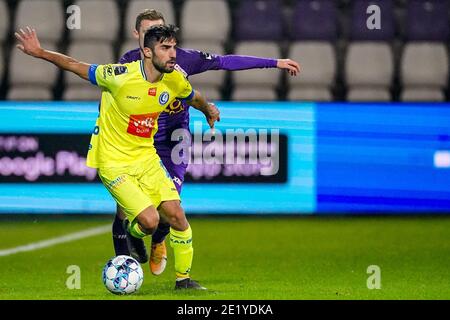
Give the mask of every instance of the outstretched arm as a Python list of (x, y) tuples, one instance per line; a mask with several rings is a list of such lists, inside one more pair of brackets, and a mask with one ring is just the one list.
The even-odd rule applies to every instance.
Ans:
[(15, 36), (19, 42), (17, 48), (29, 55), (34, 57), (46, 60), (54, 64), (58, 67), (64, 70), (73, 72), (85, 80), (89, 80), (89, 72), (90, 64), (78, 61), (71, 57), (55, 52), (43, 49), (41, 46), (35, 30), (34, 28), (26, 27), (26, 31), (20, 29), (20, 32), (15, 32)]
[(190, 49), (178, 48), (177, 53), (177, 63), (190, 75), (201, 73), (210, 70), (223, 70), (234, 71), (261, 68), (277, 68), (287, 70), (292, 76), (296, 76), (300, 71), (300, 66), (298, 62), (290, 59), (277, 59), (252, 56), (238, 55), (216, 55)]
[(192, 98), (186, 102), (191, 106), (192, 106), (203, 113), (204, 113), (205, 116), (210, 128), (214, 128), (214, 125), (215, 121), (220, 121), (220, 112), (218, 108), (212, 103), (208, 103), (204, 97), (196, 90), (194, 90), (194, 94)]
[(223, 56), (218, 56), (220, 61), (220, 65), (222, 70), (227, 70), (232, 71), (243, 70), (259, 68), (275, 68), (287, 70), (291, 76), (296, 76), (300, 71), (300, 67), (299, 63), (290, 59), (271, 59), (252, 56), (236, 55), (227, 55)]

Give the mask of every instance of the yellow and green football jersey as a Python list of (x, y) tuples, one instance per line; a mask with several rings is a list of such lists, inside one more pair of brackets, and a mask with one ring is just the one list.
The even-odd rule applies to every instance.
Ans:
[(171, 73), (164, 73), (160, 81), (153, 83), (147, 81), (142, 60), (126, 64), (91, 65), (89, 72), (89, 78), (92, 83), (99, 86), (102, 90), (100, 112), (91, 140), (87, 157), (87, 165), (94, 168), (105, 167), (115, 167), (133, 164), (157, 156), (153, 138), (158, 128), (157, 120), (160, 113), (168, 107), (176, 98), (190, 100), (194, 93), (190, 84), (181, 72), (175, 70)]

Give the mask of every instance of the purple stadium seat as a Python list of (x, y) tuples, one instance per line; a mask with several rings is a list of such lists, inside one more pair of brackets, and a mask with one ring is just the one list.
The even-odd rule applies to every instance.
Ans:
[(332, 0), (301, 0), (303, 1), (298, 1), (294, 8), (293, 15), (291, 38), (295, 40), (315, 40), (332, 41), (337, 39), (337, 14), (336, 1)]
[[(350, 36), (352, 41), (389, 41), (394, 39), (395, 34), (394, 5), (392, 0), (354, 0), (351, 15), (351, 29)], [(367, 10), (370, 5), (376, 5), (380, 7), (381, 17), (381, 29), (369, 29), (367, 26), (367, 21), (370, 16), (367, 12)]]
[(412, 41), (439, 41), (444, 42), (448, 40), (449, 32), (449, 23), (448, 16), (449, 6), (448, 1), (440, 0), (409, 0), (407, 6), (406, 39)]
[(282, 1), (278, 0), (245, 0), (241, 1), (236, 13), (236, 40), (267, 40), (274, 41), (281, 40), (283, 36), (283, 24)]

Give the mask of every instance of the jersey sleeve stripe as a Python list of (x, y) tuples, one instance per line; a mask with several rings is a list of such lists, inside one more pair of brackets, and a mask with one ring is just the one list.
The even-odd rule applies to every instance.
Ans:
[(181, 100), (188, 101), (192, 99), (195, 93), (195, 92), (193, 89), (192, 91), (186, 98), (182, 98)]
[(88, 72), (90, 82), (95, 85), (98, 85), (96, 78), (96, 70), (98, 66), (97, 64), (91, 64), (89, 68), (89, 74)]

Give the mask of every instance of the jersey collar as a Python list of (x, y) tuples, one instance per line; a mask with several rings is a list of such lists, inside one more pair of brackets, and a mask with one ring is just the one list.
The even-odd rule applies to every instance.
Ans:
[(148, 80), (145, 72), (144, 65), (144, 61), (142, 60), (140, 60), (140, 67), (141, 73), (143, 77), (147, 82)]
[[(149, 82), (147, 77), (146, 74), (144, 66), (144, 61), (142, 58), (140, 61), (140, 68), (142, 76), (145, 80)], [(162, 73), (160, 80), (156, 81), (158, 82), (162, 80), (163, 80), (163, 79), (165, 75), (165, 73)]]

